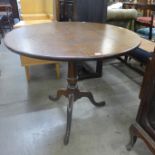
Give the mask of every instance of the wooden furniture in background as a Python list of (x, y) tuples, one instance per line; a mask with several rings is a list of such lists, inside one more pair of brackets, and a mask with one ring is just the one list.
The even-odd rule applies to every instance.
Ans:
[(53, 19), (53, 1), (51, 0), (22, 0), (20, 1), (21, 5), (21, 9), (22, 15), (21, 13), (22, 19), (23, 20), (45, 20), (49, 19), (49, 20)]
[(154, 49), (155, 43), (151, 41), (147, 40), (143, 38), (141, 38), (141, 43), (140, 47), (129, 52), (130, 53), (126, 56), (129, 56), (130, 60), (131, 58), (135, 59), (135, 60), (140, 62), (141, 66), (145, 65), (145, 66), (149, 63), (150, 59), (152, 56), (154, 52)]
[(2, 36), (4, 36), (4, 32), (6, 32), (3, 30), (7, 29), (11, 30), (13, 27), (13, 22), (14, 24), (13, 19), (13, 15), (12, 8), (11, 4), (7, 3), (0, 2), (0, 30), (2, 34)]
[[(91, 92), (81, 92), (78, 87), (77, 78), (77, 64), (79, 61), (94, 60), (104, 60), (110, 58), (114, 58), (118, 56), (123, 55), (129, 51), (139, 46), (140, 42), (139, 36), (133, 32), (126, 29), (110, 25), (93, 23), (73, 22), (54, 22), (51, 24), (42, 24), (24, 27), (13, 31), (7, 34), (4, 41), (6, 46), (11, 50), (16, 53), (30, 57), (51, 60), (68, 61), (68, 75), (67, 79), (68, 85), (66, 89), (59, 89), (56, 97), (50, 96), (50, 99), (54, 101), (58, 100), (62, 95), (69, 99), (69, 103), (67, 109), (67, 119), (66, 132), (64, 140), (64, 144), (68, 144), (70, 134), (72, 117), (73, 103), (80, 98), (84, 97), (88, 97), (92, 104), (96, 106), (104, 106), (105, 102), (96, 103)], [(25, 46), (28, 44), (30, 46)]]
[(14, 25), (13, 28), (19, 28), (23, 26), (27, 26), (37, 24), (51, 23), (52, 23), (51, 20), (45, 20), (41, 19), (43, 20), (23, 20)]
[(140, 98), (141, 100), (137, 116), (136, 121), (135, 123), (131, 125), (130, 130), (130, 134), (131, 138), (130, 142), (127, 146), (127, 150), (131, 150), (135, 143), (137, 139), (137, 138), (141, 138), (152, 152), (155, 155), (155, 66), (155, 54), (154, 54), (150, 61), (150, 62), (148, 65), (144, 76), (143, 83), (140, 94)]
[(58, 21), (77, 21), (90, 22), (94, 22), (103, 23), (106, 21), (107, 13), (107, 2), (103, 0), (95, 0), (97, 1), (91, 0), (84, 0), (86, 1), (80, 0), (54, 0), (58, 2), (54, 2), (59, 6), (55, 7), (58, 9), (56, 11), (58, 15)]
[[(13, 27), (16, 28), (17, 28), (30, 25), (45, 23), (51, 23), (51, 21), (53, 17), (53, 5), (52, 0), (22, 0), (19, 2), (21, 2), (22, 20)], [(42, 60), (37, 59), (24, 56), (21, 56), (21, 63), (25, 68), (25, 69), (27, 80), (30, 80), (30, 72), (29, 70), (32, 65), (37, 65), (50, 64), (54, 64), (55, 66), (57, 80), (58, 79), (60, 78), (60, 66), (59, 62), (54, 61), (50, 61)]]
[[(107, 1), (105, 0), (63, 0), (54, 0), (54, 2), (56, 10), (55, 9), (56, 13), (55, 16), (56, 16), (58, 21), (71, 21), (90, 22), (103, 23), (106, 21), (107, 11)], [(86, 62), (79, 63), (78, 68), (78, 76), (79, 80), (80, 80), (88, 78), (92, 78), (101, 77), (102, 75), (102, 61), (98, 61), (100, 60), (92, 62), (94, 65), (90, 67), (90, 65)]]
[(142, 11), (144, 16), (146, 16), (150, 15), (150, 12), (153, 11), (154, 11), (155, 7), (155, 3), (144, 3), (136, 2), (138, 3), (132, 2), (123, 2), (123, 8), (128, 8), (126, 9), (130, 8), (134, 8), (138, 10), (141, 10)]
[(133, 8), (133, 7), (138, 10), (141, 11), (142, 15), (143, 16), (137, 17), (137, 19), (135, 21), (135, 32), (137, 29), (137, 25), (141, 25), (147, 27), (149, 27), (149, 32), (148, 39), (150, 39), (151, 41), (152, 37), (152, 28), (154, 28), (155, 26), (155, 19), (154, 15), (155, 7), (155, 3), (137, 3), (125, 2), (124, 4), (123, 2), (123, 7), (126, 8)]
[(60, 64), (58, 62), (54, 61), (41, 60), (25, 56), (20, 56), (21, 60), (21, 63), (25, 68), (26, 77), (29, 82), (30, 78), (30, 67), (34, 65), (40, 65), (51, 64), (55, 65), (56, 74), (56, 78), (59, 79), (60, 77)]
[[(135, 27), (136, 29), (136, 25), (141, 25), (147, 27), (149, 27), (149, 32), (148, 39), (150, 39), (151, 41), (152, 37), (153, 29), (155, 26), (155, 20), (154, 16), (155, 6), (154, 4), (154, 8), (150, 8), (145, 11), (149, 10), (149, 16), (145, 16), (137, 17), (137, 19), (135, 21)], [(146, 3), (146, 7), (147, 9), (147, 5)]]
[[(21, 63), (25, 68), (26, 77), (29, 82), (30, 78), (30, 67), (34, 65), (40, 65), (51, 64), (55, 65), (56, 74), (56, 78), (59, 79), (60, 77), (60, 63), (55, 61), (40, 60), (38, 59), (32, 58), (25, 56), (20, 56)], [(19, 28), (25, 26), (33, 25), (36, 24), (47, 23), (51, 23), (51, 21), (47, 20), (33, 20), (29, 21), (21, 21), (14, 26), (14, 28)]]
[(143, 38), (141, 38), (141, 43), (139, 48), (143, 49), (151, 53), (155, 52), (154, 51), (154, 49), (155, 43), (154, 42)]
[[(125, 59), (124, 59), (120, 57), (118, 59), (122, 61), (124, 63), (130, 68), (134, 70), (143, 76), (145, 71), (145, 66), (150, 62), (150, 58), (151, 58), (154, 52), (154, 48), (155, 44), (154, 42), (143, 38), (141, 38), (141, 43), (139, 47), (135, 49), (130, 51), (130, 52), (125, 55)], [(140, 68), (134, 65), (135, 64), (129, 61), (132, 59), (133, 59), (139, 62), (141, 67)]]
[(19, 19), (19, 13), (18, 9), (17, 0), (0, 0), (1, 5), (2, 3), (5, 4), (11, 5), (12, 9), (13, 18), (15, 18)]

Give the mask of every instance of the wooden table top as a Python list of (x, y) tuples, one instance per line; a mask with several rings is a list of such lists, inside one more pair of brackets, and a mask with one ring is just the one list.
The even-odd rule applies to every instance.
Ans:
[(72, 22), (53, 22), (55, 23), (50, 23), (34, 25), (24, 27), (16, 29), (8, 33), (5, 37), (4, 41), (6, 46), (11, 50), (16, 53), (30, 57), (43, 59), (50, 60), (59, 60), (63, 61), (80, 60), (93, 60), (100, 59), (109, 58), (124, 54), (124, 53), (129, 51), (139, 46), (140, 44), (140, 37), (133, 32), (123, 28), (118, 27), (105, 24), (90, 23)]

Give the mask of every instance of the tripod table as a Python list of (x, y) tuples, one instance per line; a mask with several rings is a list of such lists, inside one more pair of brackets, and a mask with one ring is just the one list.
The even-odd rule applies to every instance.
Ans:
[(69, 99), (69, 103), (67, 109), (67, 119), (66, 132), (64, 140), (64, 144), (68, 144), (69, 140), (71, 126), (72, 116), (73, 103), (80, 98), (84, 97), (88, 97), (92, 104), (99, 107), (105, 105), (104, 101), (99, 103), (95, 101), (91, 92), (81, 92), (78, 87), (77, 80), (77, 68), (76, 64), (82, 61), (97, 60), (103, 60), (109, 58), (114, 58), (125, 54), (140, 45), (140, 39), (138, 35), (133, 32), (126, 29), (110, 25), (104, 24), (91, 23), (79, 22), (54, 22), (43, 24), (33, 25), (16, 29), (8, 33), (5, 38), (5, 45), (12, 51), (21, 55), (27, 56), (29, 57), (47, 60), (66, 61), (68, 62), (68, 75), (67, 80), (68, 84), (67, 88), (63, 89), (58, 89), (56, 97), (50, 96), (49, 98), (54, 101), (58, 100), (62, 95)]

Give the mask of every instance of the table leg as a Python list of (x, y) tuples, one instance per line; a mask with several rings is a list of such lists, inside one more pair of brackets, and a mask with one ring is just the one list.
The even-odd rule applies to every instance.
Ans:
[(105, 105), (105, 101), (99, 102), (97, 102), (95, 101), (93, 96), (91, 92), (79, 92), (78, 94), (78, 98), (85, 97), (86, 97), (90, 100), (92, 104), (98, 107), (100, 107)]
[(67, 109), (67, 119), (66, 132), (64, 140), (64, 144), (67, 145), (69, 141), (70, 132), (71, 128), (72, 114), (73, 107), (73, 103), (77, 100), (83, 97), (88, 97), (92, 104), (96, 106), (100, 107), (105, 105), (105, 102), (99, 102), (99, 103), (95, 101), (91, 92), (80, 92), (79, 88), (78, 90), (77, 77), (77, 70), (76, 63), (74, 62), (69, 62), (68, 65), (68, 75), (67, 82), (68, 80), (68, 85), (66, 89), (60, 89), (57, 91), (57, 95), (55, 97), (51, 96), (49, 96), (49, 99), (53, 101), (55, 101), (59, 99), (62, 95), (68, 98), (69, 99), (69, 103)]
[(134, 126), (134, 124), (130, 126), (130, 141), (128, 145), (127, 144), (126, 148), (129, 152), (133, 147), (137, 140), (136, 130), (137, 131), (135, 124)]
[(72, 117), (73, 106), (74, 98), (74, 94), (70, 94), (69, 97), (69, 103), (67, 109), (67, 118), (66, 133), (64, 139), (64, 143), (66, 146), (69, 142), (70, 131), (71, 127)]

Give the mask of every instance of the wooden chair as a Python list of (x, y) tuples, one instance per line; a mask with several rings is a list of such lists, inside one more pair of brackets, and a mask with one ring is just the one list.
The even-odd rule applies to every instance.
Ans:
[(131, 51), (127, 54), (125, 56), (125, 60), (127, 64), (129, 60), (130, 61), (132, 58), (139, 62), (140, 62), (141, 66), (146, 65), (147, 65), (147, 64), (150, 60), (150, 59), (152, 56), (154, 52), (154, 42), (151, 41), (143, 38), (141, 38), (141, 43), (140, 47), (137, 48)]
[[(135, 123), (131, 125), (130, 130), (130, 135), (131, 137), (130, 142), (127, 146), (127, 150), (131, 150), (135, 143), (137, 139), (137, 138), (141, 138), (152, 152), (155, 155), (155, 66), (155, 55), (154, 53), (152, 57), (150, 60), (146, 69), (140, 94), (140, 100), (141, 100), (137, 116), (136, 121)], [(155, 50), (154, 51), (155, 53)]]
[[(131, 51), (126, 54), (125, 55), (125, 59), (121, 57), (118, 57), (118, 59), (124, 63), (129, 67), (137, 72), (142, 75), (144, 75), (144, 69), (146, 65), (150, 62), (150, 60), (155, 52), (154, 53), (154, 49), (155, 43), (154, 42), (143, 38), (141, 38), (141, 43), (139, 47)], [(140, 67), (135, 66), (132, 64), (130, 62), (131, 59), (133, 59), (139, 62), (141, 67), (144, 66), (143, 68), (138, 68)]]
[(123, 8), (134, 8), (141, 14), (142, 14), (141, 16), (137, 17), (137, 19), (135, 21), (134, 28), (136, 32), (137, 30), (137, 26), (140, 25), (145, 26), (149, 28), (149, 32), (148, 37), (151, 41), (152, 37), (152, 28), (155, 27), (155, 20), (154, 15), (155, 7), (155, 3), (152, 3), (154, 2), (150, 0), (148, 3), (144, 3), (143, 1), (143, 3), (139, 2), (136, 3), (132, 2), (124, 2), (123, 4)]
[(30, 67), (36, 65), (40, 65), (51, 64), (55, 65), (56, 77), (58, 80), (60, 77), (60, 65), (57, 61), (53, 61), (41, 60), (37, 59), (24, 56), (20, 56), (22, 66), (26, 67), (25, 68), (26, 77), (29, 82), (30, 78)]
[(7, 29), (12, 30), (13, 26), (13, 21), (12, 6), (8, 3), (0, 3), (0, 31), (2, 35), (3, 38), (4, 34), (5, 31), (3, 30)]
[[(151, 40), (152, 38), (152, 33), (153, 29), (155, 26), (155, 16), (154, 18), (155, 5), (154, 7), (150, 6), (152, 5), (146, 4), (144, 6), (140, 8), (142, 10), (143, 14), (143, 16), (137, 17), (137, 19), (135, 21), (135, 31), (137, 31), (137, 25), (141, 25), (145, 27), (148, 27), (149, 29), (148, 39)], [(138, 7), (137, 8), (138, 10)]]

